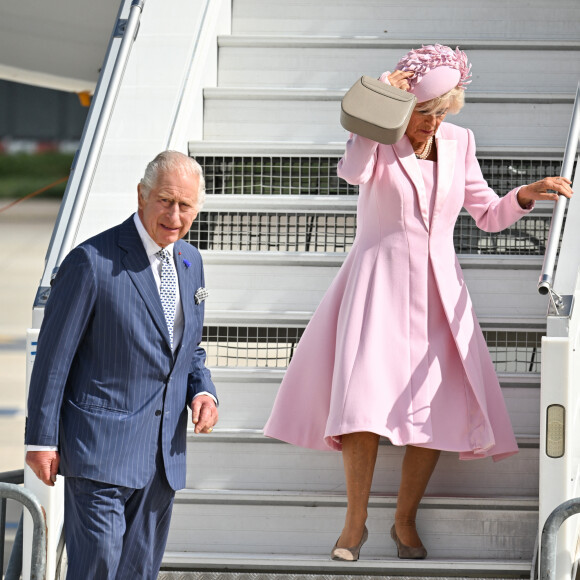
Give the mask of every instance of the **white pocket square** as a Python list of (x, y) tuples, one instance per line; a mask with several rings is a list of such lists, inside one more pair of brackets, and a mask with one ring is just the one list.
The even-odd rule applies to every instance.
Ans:
[(194, 295), (196, 304), (199, 304), (206, 299), (209, 295), (208, 291), (203, 287), (199, 287), (201, 288), (198, 288)]

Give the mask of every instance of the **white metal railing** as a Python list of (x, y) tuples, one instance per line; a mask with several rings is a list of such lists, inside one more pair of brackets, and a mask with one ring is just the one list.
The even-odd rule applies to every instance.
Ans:
[[(107, 79), (101, 76), (95, 93), (103, 93), (103, 100), (99, 107), (93, 108), (90, 113), (97, 116), (94, 130), (90, 136), (85, 133), (82, 138), (81, 149), (86, 148), (86, 159), (80, 168), (78, 185), (74, 194), (74, 201), (59, 250), (55, 266), (57, 268), (72, 248), (78, 225), (96, 168), (128, 60), (139, 28), (139, 23), (145, 0), (131, 0), (128, 17), (125, 22), (119, 17), (118, 24), (110, 41), (109, 52), (112, 47), (114, 38), (120, 37), (121, 41), (116, 56), (112, 62), (111, 76)], [(126, 0), (121, 3), (120, 14), (129, 2)], [(102, 88), (102, 82), (107, 84)]]
[(541, 575), (540, 580), (555, 580), (556, 576), (556, 567), (557, 545), (556, 543), (557, 533), (562, 524), (570, 517), (580, 512), (580, 498), (574, 498), (562, 504), (556, 508), (547, 519), (542, 531), (542, 555), (540, 567), (541, 571)]
[[(189, 143), (189, 153), (203, 166), (208, 194), (232, 195), (245, 195), (249, 201), (250, 197), (283, 196), (301, 196), (302, 200), (329, 196), (356, 197), (358, 193), (358, 186), (349, 184), (336, 176), (336, 166), (344, 151), (344, 145), (329, 145), (316, 147), (309, 143), (285, 143), (286, 150), (278, 143), (273, 143), (269, 151), (258, 143), (244, 144), (225, 144), (219, 141), (219, 147), (210, 141)], [(508, 155), (499, 151), (486, 153), (479, 150), (477, 156), (484, 177), (492, 189), (503, 195), (524, 182), (530, 183), (555, 174), (561, 169), (561, 152), (557, 157), (545, 151), (531, 157), (524, 152)]]
[[(562, 504), (580, 496), (580, 439), (577, 427), (580, 413), (580, 330), (580, 279), (579, 275), (580, 257), (580, 197), (577, 192), (569, 202), (562, 195), (556, 204), (542, 274), (539, 281), (539, 291), (550, 296), (547, 320), (547, 334), (542, 340), (540, 432), (539, 530), (543, 528), (553, 510)], [(550, 556), (550, 579), (567, 580), (576, 576), (579, 529), (577, 518), (569, 518), (559, 529), (557, 535), (546, 549), (555, 550)], [(579, 84), (561, 174), (571, 180), (580, 136), (580, 88)], [(567, 205), (566, 223), (558, 256), (558, 243)], [(580, 187), (579, 179), (575, 179), (572, 187), (577, 191)], [(540, 576), (544, 577), (548, 571), (540, 569)], [(541, 551), (540, 563), (546, 561)]]
[(48, 297), (51, 280), (63, 259), (72, 248), (79, 221), (81, 217), (94, 175), (124, 72), (139, 25), (139, 21), (145, 0), (121, 0), (115, 27), (112, 33), (102, 69), (85, 125), (79, 149), (76, 154), (64, 197), (47, 253), (46, 266), (35, 301), (35, 307), (42, 308)]
[[(46, 526), (45, 515), (41, 505), (36, 497), (31, 491), (16, 484), (10, 483), (0, 482), (0, 497), (4, 499), (11, 499), (16, 501), (26, 508), (33, 523), (32, 539), (30, 553), (30, 576), (31, 580), (41, 580), (45, 578), (47, 552), (46, 554)], [(20, 571), (8, 566), (6, 573), (6, 579), (11, 579), (20, 578)]]
[[(557, 308), (558, 304), (554, 300), (554, 298), (559, 299), (553, 295), (553, 277), (560, 236), (567, 204), (567, 198), (564, 196), (560, 196), (554, 208), (548, 244), (546, 249), (542, 271), (538, 285), (539, 292), (542, 294), (550, 294), (552, 301)], [(573, 112), (561, 171), (560, 175), (571, 180), (578, 142), (580, 135), (580, 82), (577, 89)]]

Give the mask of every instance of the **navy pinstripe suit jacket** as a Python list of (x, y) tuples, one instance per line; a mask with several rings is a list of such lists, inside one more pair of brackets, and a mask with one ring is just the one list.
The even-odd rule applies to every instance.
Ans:
[(117, 485), (138, 488), (145, 486), (154, 472), (157, 447), (160, 439), (167, 479), (174, 490), (185, 487), (187, 408), (196, 393), (207, 391), (215, 395), (215, 389), (205, 365), (205, 351), (200, 347), (205, 303), (195, 305), (195, 291), (204, 285), (202, 259), (197, 249), (181, 240), (174, 245), (174, 252), (184, 316), (184, 331), (181, 343), (173, 354), (159, 295), (144, 247), (131, 217), (123, 223), (90, 239), (71, 251), (60, 267), (47, 303), (29, 389), (26, 444), (59, 445), (60, 473), (65, 476), (82, 477)]

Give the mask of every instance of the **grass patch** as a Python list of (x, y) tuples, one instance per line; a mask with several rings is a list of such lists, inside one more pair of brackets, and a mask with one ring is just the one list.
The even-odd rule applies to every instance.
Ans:
[[(69, 175), (74, 155), (70, 154), (54, 152), (49, 152), (38, 154), (31, 154), (21, 153), (13, 155), (0, 155), (0, 199), (19, 199), (53, 183), (59, 179)], [(62, 198), (68, 183), (64, 182), (40, 194), (39, 198)]]

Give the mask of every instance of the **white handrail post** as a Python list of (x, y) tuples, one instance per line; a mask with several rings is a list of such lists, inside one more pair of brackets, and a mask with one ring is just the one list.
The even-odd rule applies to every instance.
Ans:
[[(580, 311), (576, 306), (580, 299), (579, 257), (580, 237), (578, 227), (578, 200), (575, 196), (569, 205), (566, 197), (560, 196), (555, 206), (541, 275), (538, 284), (539, 293), (549, 295), (550, 301), (548, 310), (546, 335), (542, 339), (541, 387), (540, 406), (539, 493), (539, 529), (548, 524), (552, 512), (555, 508), (580, 495), (580, 488), (577, 476), (580, 450), (576, 420), (580, 407), (577, 385), (580, 374), (580, 352), (576, 351), (580, 335)], [(578, 521), (563, 522), (549, 539), (543, 533), (539, 543), (540, 578), (570, 579), (574, 574), (574, 557), (579, 534)], [(580, 137), (580, 82), (577, 91), (560, 175), (571, 180)], [(564, 216), (567, 211), (567, 226), (560, 242)], [(555, 273), (556, 260), (559, 265)]]

